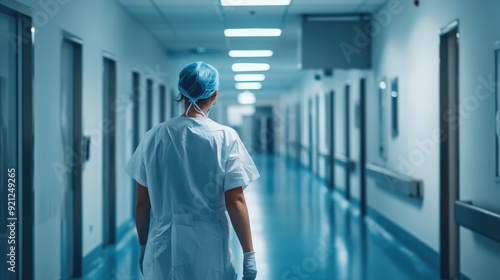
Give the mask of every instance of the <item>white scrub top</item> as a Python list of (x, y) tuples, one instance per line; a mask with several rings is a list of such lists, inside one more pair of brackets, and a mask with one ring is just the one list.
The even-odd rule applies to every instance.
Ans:
[(237, 276), (232, 261), (230, 246), (230, 225), (226, 209), (224, 191), (241, 186), (244, 188), (259, 177), (256, 167), (238, 135), (233, 129), (219, 124), (207, 118), (176, 117), (158, 125), (146, 133), (126, 167), (125, 171), (139, 183), (148, 188), (151, 203), (152, 219), (143, 265), (144, 278), (159, 280), (167, 279), (192, 280), (202, 279), (211, 280), (234, 280)]

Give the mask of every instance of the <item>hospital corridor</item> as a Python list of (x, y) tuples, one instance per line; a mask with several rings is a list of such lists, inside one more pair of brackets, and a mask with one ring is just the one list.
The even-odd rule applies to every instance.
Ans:
[(0, 0), (0, 280), (130, 280), (134, 279), (217, 280), (433, 280), (500, 280), (500, 2), (491, 0)]

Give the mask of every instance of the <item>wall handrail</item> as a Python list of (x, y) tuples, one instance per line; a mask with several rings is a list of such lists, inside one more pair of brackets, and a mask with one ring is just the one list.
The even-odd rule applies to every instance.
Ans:
[(492, 212), (474, 205), (473, 205), (472, 201), (455, 201), (454, 205), (455, 209), (455, 220), (459, 225), (484, 236), (489, 238), (495, 241), (500, 242), (500, 214)]
[(356, 168), (356, 163), (351, 159), (343, 155), (339, 154), (335, 154), (334, 159), (335, 164), (341, 165), (343, 167), (347, 168), (347, 169), (352, 171), (353, 170)]
[(328, 150), (319, 150), (318, 153), (318, 155), (324, 158), (326, 158), (330, 157), (330, 154)]
[(309, 151), (310, 150), (310, 146), (307, 146), (301, 143), (300, 142), (299, 146), (301, 150)]
[(377, 185), (385, 188), (389, 189), (395, 193), (406, 197), (415, 198), (423, 198), (423, 182), (397, 172), (375, 164), (369, 163), (365, 165), (366, 175), (376, 180)]

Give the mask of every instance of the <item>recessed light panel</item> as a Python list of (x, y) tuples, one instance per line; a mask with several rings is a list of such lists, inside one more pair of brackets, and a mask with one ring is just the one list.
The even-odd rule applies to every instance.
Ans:
[(229, 56), (232, 57), (270, 57), (273, 55), (273, 51), (269, 50), (233, 50), (229, 51)]
[(254, 94), (253, 93), (249, 91), (247, 91), (240, 93), (238, 96), (238, 103), (242, 105), (250, 105), (255, 103), (256, 102), (256, 98)]
[(270, 65), (266, 63), (236, 63), (232, 65), (232, 70), (236, 72), (253, 71), (267, 71), (270, 69)]
[(291, 0), (221, 0), (221, 5), (224, 6), (285, 6), (290, 5)]
[(235, 81), (240, 82), (257, 82), (264, 81), (265, 79), (265, 75), (261, 74), (238, 74), (234, 76)]
[(224, 33), (226, 37), (277, 37), (281, 35), (282, 31), (281, 29), (275, 28), (241, 28), (239, 29), (226, 29), (225, 28)]
[(241, 90), (258, 90), (262, 88), (262, 84), (259, 82), (246, 82), (244, 83), (237, 83), (236, 85), (236, 89)]

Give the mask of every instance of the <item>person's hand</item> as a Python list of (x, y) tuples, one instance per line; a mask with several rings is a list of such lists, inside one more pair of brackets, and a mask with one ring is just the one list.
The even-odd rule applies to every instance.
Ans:
[(249, 253), (244, 253), (243, 268), (243, 280), (252, 280), (256, 279), (257, 271), (257, 269), (255, 259), (255, 252), (247, 252)]
[(146, 246), (145, 245), (141, 245), (140, 248), (140, 252), (139, 263), (141, 274), (143, 274), (143, 263)]

